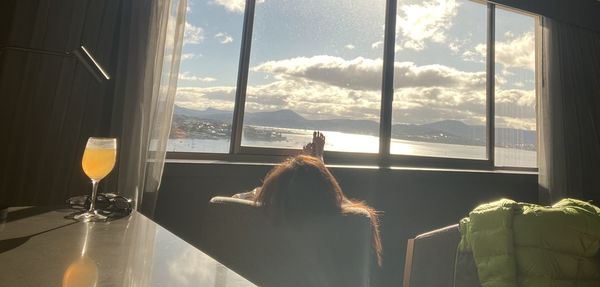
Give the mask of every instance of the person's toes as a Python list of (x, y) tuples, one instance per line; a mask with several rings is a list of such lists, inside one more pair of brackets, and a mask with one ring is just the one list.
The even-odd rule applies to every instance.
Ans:
[(311, 155), (313, 151), (312, 147), (312, 143), (307, 143), (307, 144), (303, 146), (303, 154)]

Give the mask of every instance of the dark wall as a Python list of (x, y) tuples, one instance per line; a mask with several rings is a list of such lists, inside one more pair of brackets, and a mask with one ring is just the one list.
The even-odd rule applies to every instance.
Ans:
[[(2, 0), (0, 4), (0, 110), (0, 130), (2, 134), (0, 158), (0, 205), (43, 205), (63, 203), (69, 195), (90, 193), (91, 185), (81, 170), (81, 158), (87, 137), (94, 135), (106, 135), (110, 122), (110, 114), (112, 107), (112, 82), (98, 83), (84, 67), (73, 57), (57, 55), (63, 52), (71, 52), (83, 43), (110, 73), (114, 68), (115, 56), (115, 40), (118, 35), (120, 0), (109, 1), (97, 0)], [(55, 55), (28, 52), (21, 48), (29, 48), (59, 53)]]
[[(384, 265), (378, 276), (379, 286), (401, 286), (406, 246), (406, 240), (418, 234), (441, 227), (456, 223), (478, 204), (490, 200), (506, 197), (520, 201), (537, 202), (537, 176), (533, 174), (521, 174), (497, 172), (483, 172), (397, 169), (378, 169), (333, 167), (332, 171), (349, 197), (365, 200), (383, 213), (382, 220), (382, 238), (384, 246)], [(205, 209), (210, 198), (216, 195), (228, 195), (249, 190), (260, 184), (261, 180), (272, 165), (246, 164), (172, 162), (166, 164), (159, 196), (155, 220), (179, 236), (191, 242), (197, 242), (198, 234), (204, 233), (202, 223)]]

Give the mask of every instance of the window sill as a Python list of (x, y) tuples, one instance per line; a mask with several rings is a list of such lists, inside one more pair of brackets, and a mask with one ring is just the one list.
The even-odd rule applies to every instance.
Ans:
[[(441, 172), (467, 173), (506, 174), (536, 175), (538, 174), (537, 170), (513, 169), (496, 168), (492, 169), (480, 169), (458, 168), (450, 168), (422, 167), (395, 165), (387, 166), (382, 166), (366, 164), (326, 164), (328, 168), (337, 169), (351, 169), (374, 170), (406, 171)], [(262, 161), (264, 162), (245, 160), (203, 159), (193, 159), (171, 158), (167, 158), (165, 162), (168, 164), (182, 164), (205, 165), (231, 165), (254, 166), (259, 166), (272, 167), (277, 165), (280, 161), (275, 162), (271, 161)]]

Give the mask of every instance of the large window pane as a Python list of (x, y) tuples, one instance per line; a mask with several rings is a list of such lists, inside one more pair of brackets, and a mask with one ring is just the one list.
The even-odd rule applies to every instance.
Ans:
[(531, 16), (496, 8), (496, 39), (495, 43), (496, 83), (495, 100), (496, 128), (495, 132), (496, 138), (495, 161), (497, 166), (536, 167), (536, 116), (535, 105), (536, 101), (535, 84), (535, 40), (534, 35), (535, 19)]
[(235, 93), (244, 8), (243, 1), (189, 0), (188, 5), (181, 65), (170, 137), (168, 144), (168, 151), (189, 152), (215, 152), (224, 153), (228, 152), (231, 133), (232, 114), (235, 98)]
[(393, 154), (476, 159), (486, 159), (486, 72), (485, 68), (487, 7), (480, 3), (458, 0), (434, 0), (428, 1), (398, 0), (397, 12), (396, 44), (391, 152)]
[(378, 151), (378, 139), (381, 90), (382, 48), (385, 0), (303, 0), (257, 1), (254, 26), (242, 141), (243, 146), (278, 148), (300, 148), (303, 143), (309, 141), (313, 130), (322, 130), (327, 137), (326, 150), (374, 153)]

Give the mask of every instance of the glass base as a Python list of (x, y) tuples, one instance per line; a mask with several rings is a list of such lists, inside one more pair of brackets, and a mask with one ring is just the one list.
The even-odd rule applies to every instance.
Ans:
[(107, 220), (107, 216), (100, 214), (95, 210), (93, 212), (87, 211), (83, 213), (74, 216), (74, 219), (84, 222), (103, 222)]

